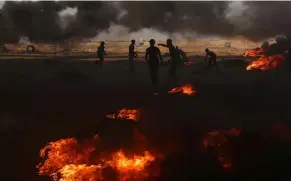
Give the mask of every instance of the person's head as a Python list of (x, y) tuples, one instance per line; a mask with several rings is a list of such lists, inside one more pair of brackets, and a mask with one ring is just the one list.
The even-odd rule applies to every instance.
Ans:
[(135, 40), (131, 40), (131, 44), (135, 44)]
[(172, 45), (172, 40), (171, 39), (167, 39), (167, 45)]
[(149, 44), (150, 42), (150, 46), (154, 46), (155, 44), (155, 40), (154, 39), (150, 39)]
[(207, 49), (206, 47), (205, 52), (208, 53), (209, 51), (208, 47)]
[(103, 42), (102, 40), (100, 43), (101, 46), (104, 46), (105, 44), (104, 40)]

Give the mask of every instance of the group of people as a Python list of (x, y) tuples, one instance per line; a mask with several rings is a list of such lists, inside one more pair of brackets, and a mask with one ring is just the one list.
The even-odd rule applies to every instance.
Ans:
[[(159, 77), (159, 68), (160, 62), (163, 62), (163, 58), (161, 54), (161, 52), (159, 48), (155, 46), (156, 41), (153, 39), (149, 40), (150, 47), (146, 48), (145, 59), (148, 65), (149, 69), (150, 76), (153, 87), (154, 92), (158, 91)], [(160, 46), (168, 48), (170, 57), (170, 61), (168, 77), (168, 83), (172, 84), (176, 84), (177, 80), (177, 71), (178, 65), (182, 62), (183, 54), (184, 52), (177, 47), (174, 46), (172, 41), (171, 39), (167, 39), (166, 44), (158, 44), (158, 46)], [(137, 58), (137, 54), (135, 51), (135, 40), (131, 40), (131, 44), (129, 46), (128, 56), (129, 60), (129, 71), (133, 73), (135, 72), (134, 65), (134, 59)], [(208, 66), (205, 68), (211, 68), (212, 66), (213, 65), (217, 67), (216, 60), (216, 54), (208, 49), (205, 49), (206, 54), (205, 61), (209, 56), (208, 62)], [(104, 56), (107, 54), (105, 50), (105, 42), (102, 41), (99, 46), (97, 51), (97, 55), (99, 59), (100, 68), (101, 67), (102, 67), (104, 60)], [(182, 59), (181, 57), (182, 54)]]

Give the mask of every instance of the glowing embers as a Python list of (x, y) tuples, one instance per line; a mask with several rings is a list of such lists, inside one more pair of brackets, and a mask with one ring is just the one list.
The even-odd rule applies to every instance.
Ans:
[(190, 84), (187, 84), (183, 85), (184, 86), (174, 88), (167, 93), (174, 94), (176, 94), (181, 93), (179, 94), (185, 95), (192, 96), (196, 94), (196, 90), (194, 90), (192, 85)]
[(196, 64), (196, 62), (194, 61), (188, 61), (183, 63), (185, 64), (183, 65), (190, 66)]
[(266, 57), (262, 57), (257, 60), (254, 61), (249, 64), (246, 68), (246, 70), (261, 69), (259, 70), (265, 71), (271, 69), (277, 68), (285, 59), (285, 56), (281, 54), (277, 54), (275, 55), (274, 55)]
[(256, 48), (254, 49), (248, 50), (242, 55), (245, 57), (265, 57), (264, 49), (262, 48)]
[(233, 165), (232, 164), (231, 152), (228, 148), (228, 137), (233, 136), (240, 136), (241, 132), (241, 131), (235, 128), (232, 128), (232, 129), (224, 131), (214, 131), (207, 134), (208, 135), (204, 137), (203, 142), (204, 147), (208, 149), (211, 148), (213, 148), (210, 150), (213, 150), (217, 157), (217, 159), (223, 168), (228, 169), (232, 168)]
[(106, 115), (106, 117), (113, 119), (124, 119), (138, 121), (138, 120), (140, 116), (140, 109), (128, 109), (124, 108), (122, 109), (116, 113), (114, 113)]
[(98, 134), (88, 141), (80, 143), (74, 138), (62, 139), (55, 142), (51, 142), (40, 151), (40, 157), (45, 160), (36, 167), (39, 169), (39, 175), (45, 175), (56, 181), (96, 181), (107, 180), (130, 181), (144, 181), (149, 175), (147, 168), (156, 158), (149, 151), (145, 151), (139, 154), (131, 153), (129, 157), (123, 150), (112, 153), (106, 153), (106, 156), (102, 157), (101, 154), (97, 154), (99, 139)]

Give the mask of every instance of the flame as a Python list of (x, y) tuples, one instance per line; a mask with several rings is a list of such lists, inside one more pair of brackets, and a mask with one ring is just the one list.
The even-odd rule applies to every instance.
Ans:
[(264, 57), (265, 56), (264, 53), (264, 49), (262, 48), (256, 48), (254, 49), (248, 50), (242, 55), (245, 57)]
[(280, 54), (275, 54), (277, 55), (274, 55), (266, 57), (262, 57), (257, 60), (252, 62), (247, 66), (246, 70), (259, 69), (263, 71), (264, 71), (278, 67), (279, 64), (285, 60), (285, 59), (284, 55)]
[(89, 180), (100, 181), (104, 179), (102, 173), (102, 169), (101, 165), (92, 165), (88, 166), (84, 164), (80, 165), (79, 165), (69, 164), (71, 165), (66, 165), (57, 172), (60, 174), (61, 174), (61, 176), (59, 180), (57, 177), (53, 178), (53, 180), (66, 181), (81, 180)]
[(197, 91), (193, 90), (193, 86), (190, 84), (186, 84), (183, 86), (174, 88), (167, 93), (171, 93), (170, 94), (176, 93), (180, 93), (191, 96), (196, 94), (196, 92)]
[(106, 115), (106, 117), (113, 119), (125, 119), (137, 121), (140, 115), (140, 110), (138, 109), (134, 109), (130, 110), (130, 109), (123, 108), (122, 110), (118, 111), (117, 115), (116, 113)]
[(156, 159), (149, 151), (144, 151), (143, 154), (134, 154), (130, 157), (126, 156), (122, 150), (112, 153), (110, 157), (105, 159), (93, 157), (93, 153), (96, 149), (92, 141), (96, 141), (97, 135), (94, 138), (85, 144), (79, 144), (75, 138), (62, 139), (58, 141), (50, 143), (40, 151), (40, 158), (46, 159), (37, 166), (39, 170), (39, 175), (44, 175), (48, 176), (55, 181), (98, 181), (105, 180), (106, 176), (105, 171), (109, 167), (113, 169), (117, 175), (119, 181), (143, 181), (150, 175), (146, 168)]
[(189, 66), (197, 63), (194, 61), (188, 61), (183, 63), (185, 64), (183, 65)]
[(203, 139), (203, 144), (205, 148), (207, 148), (212, 147), (218, 156), (217, 157), (218, 160), (223, 168), (227, 169), (231, 169), (232, 168), (231, 157), (231, 153), (229, 153), (229, 151), (226, 147), (228, 140), (227, 136), (239, 136), (241, 133), (241, 131), (235, 128), (232, 128), (232, 129), (224, 131), (215, 131), (209, 132), (207, 136)]
[(155, 157), (150, 154), (149, 152), (145, 151), (143, 156), (134, 155), (133, 158), (129, 158), (125, 156), (124, 152), (120, 151), (113, 155), (113, 160), (107, 162), (108, 165), (116, 169), (120, 178), (120, 181), (135, 180), (143, 180), (148, 177), (148, 173), (144, 170), (149, 164), (155, 160)]

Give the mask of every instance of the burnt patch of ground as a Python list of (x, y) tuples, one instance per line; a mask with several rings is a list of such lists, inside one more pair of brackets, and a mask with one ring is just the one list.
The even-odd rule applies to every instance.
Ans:
[[(2, 163), (4, 167), (2, 178), (13, 180), (45, 180), (47, 179), (36, 175), (36, 166), (39, 160), (39, 150), (50, 141), (68, 137), (87, 138), (98, 132), (104, 136), (110, 146), (125, 145), (130, 146), (132, 141), (130, 131), (135, 127), (145, 134), (150, 145), (159, 150), (166, 152), (173, 147), (179, 148), (180, 153), (171, 153), (162, 165), (163, 175), (159, 180), (185, 180), (211, 177), (233, 180), (266, 179), (280, 176), (285, 177), (287, 164), (290, 159), (290, 142), (276, 138), (270, 131), (273, 124), (279, 121), (288, 126), (291, 120), (290, 107), (291, 94), (290, 77), (289, 72), (246, 72), (240, 68), (227, 69), (220, 64), (222, 72), (211, 71), (206, 73), (192, 74), (193, 70), (203, 67), (204, 63), (187, 67), (183, 67), (179, 70), (180, 78), (180, 84), (191, 83), (197, 90), (197, 94), (192, 97), (173, 95), (168, 95), (166, 92), (167, 66), (161, 66), (161, 79), (163, 94), (156, 96), (152, 96), (147, 67), (143, 62), (137, 63), (136, 68), (137, 73), (133, 75), (127, 71), (128, 61), (106, 62), (102, 70), (92, 62), (80, 61), (56, 61), (48, 66), (41, 61), (0, 61), (0, 85), (1, 107), (0, 111), (1, 127), (1, 147)], [(241, 129), (247, 133), (237, 140), (233, 140), (231, 144), (235, 156), (234, 161), (238, 167), (238, 171), (231, 173), (225, 173), (219, 166), (211, 152), (205, 151), (201, 146), (201, 140), (208, 131), (227, 129), (234, 127)], [(136, 123), (128, 122), (118, 122), (105, 118), (106, 114), (124, 107), (129, 108), (142, 108), (140, 121)], [(69, 70), (75, 70), (89, 78), (76, 81), (64, 79), (60, 81), (55, 81), (58, 74)], [(171, 177), (168, 173), (175, 173)]]

